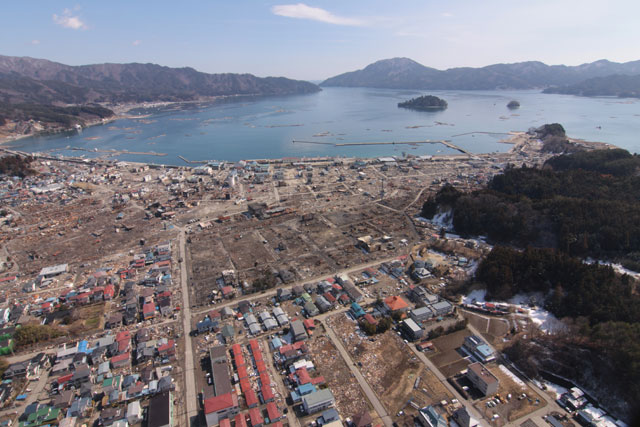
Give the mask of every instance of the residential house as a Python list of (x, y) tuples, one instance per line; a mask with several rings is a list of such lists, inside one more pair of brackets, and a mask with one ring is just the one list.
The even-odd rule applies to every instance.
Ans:
[(405, 336), (408, 340), (414, 341), (423, 337), (424, 331), (414, 320), (409, 318), (402, 321), (400, 327)]
[(324, 389), (305, 395), (302, 399), (303, 407), (305, 414), (311, 414), (325, 410), (334, 405), (335, 401), (334, 397), (332, 393), (329, 389)]
[(295, 342), (300, 341), (306, 340), (308, 337), (307, 333), (301, 320), (295, 320), (291, 322), (291, 333)]
[(437, 412), (433, 406), (428, 406), (419, 410), (418, 417), (419, 422), (422, 427), (447, 427), (448, 424), (443, 416)]
[(207, 426), (210, 427), (218, 425), (221, 419), (233, 417), (238, 413), (238, 400), (235, 392), (228, 393), (208, 398), (204, 400), (204, 409)]
[(384, 309), (389, 313), (393, 314), (394, 313), (403, 313), (407, 311), (409, 307), (408, 303), (400, 296), (389, 296), (383, 300)]

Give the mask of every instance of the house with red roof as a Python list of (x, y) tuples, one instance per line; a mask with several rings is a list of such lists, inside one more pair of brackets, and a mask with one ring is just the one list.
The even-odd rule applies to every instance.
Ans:
[(223, 297), (227, 299), (231, 299), (235, 297), (235, 290), (232, 286), (226, 285), (228, 286), (224, 286), (221, 290), (222, 294)]
[(410, 305), (400, 296), (390, 296), (385, 298), (383, 302), (384, 304), (384, 308), (390, 313), (401, 312), (403, 313), (407, 311)]
[(41, 309), (42, 313), (51, 313), (53, 310), (53, 306), (51, 302), (46, 302), (41, 305)]
[(163, 344), (158, 347), (158, 355), (164, 358), (169, 358), (171, 359), (175, 357), (176, 349), (175, 340), (171, 339), (167, 343)]
[(131, 348), (131, 341), (127, 339), (122, 339), (124, 340), (117, 341), (117, 348), (118, 346), (117, 352), (118, 354), (122, 354), (129, 351)]
[(246, 365), (241, 365), (237, 367), (237, 373), (238, 377), (240, 380), (246, 378), (248, 378), (247, 368)]
[(130, 351), (125, 353), (121, 354), (115, 356), (111, 358), (111, 364), (112, 368), (120, 368), (129, 367), (131, 362), (131, 355)]
[(331, 293), (329, 292), (327, 292), (323, 294), (324, 298), (332, 305), (334, 305), (335, 304), (337, 300), (335, 296)]
[(282, 416), (275, 403), (274, 402), (270, 402), (266, 404), (267, 414), (270, 423), (274, 423), (278, 421), (282, 418)]
[(370, 314), (368, 313), (363, 316), (363, 321), (367, 323), (375, 326), (379, 322)]
[(259, 405), (259, 401), (255, 392), (253, 389), (249, 388), (244, 394), (245, 398), (245, 402), (248, 408), (253, 408), (258, 406)]
[(234, 392), (224, 394), (208, 398), (204, 400), (204, 409), (207, 425), (209, 427), (217, 426), (220, 422), (220, 420), (234, 416), (238, 413), (238, 399), (236, 393)]
[(253, 408), (249, 410), (249, 415), (250, 423), (252, 427), (260, 427), (264, 424), (264, 420), (261, 412), (259, 408)]
[(275, 396), (269, 384), (264, 385), (266, 384), (263, 383), (261, 390), (262, 400), (265, 402), (269, 402), (274, 400)]
[(235, 427), (247, 427), (246, 418), (245, 414), (244, 413), (240, 413), (235, 416)]
[(222, 419), (219, 424), (220, 427), (231, 427), (231, 423), (229, 419), (227, 418), (223, 419)]
[(315, 322), (313, 318), (303, 319), (303, 323), (309, 334), (312, 330), (315, 330)]
[(110, 285), (105, 286), (104, 290), (103, 295), (104, 300), (112, 300), (115, 294), (115, 288), (113, 285), (109, 284)]
[(240, 380), (240, 387), (242, 392), (246, 394), (251, 388), (251, 385), (248, 379), (249, 378), (243, 378), (241, 379)]
[(126, 331), (121, 331), (116, 334), (115, 342), (116, 341), (127, 340), (131, 340), (131, 335), (129, 331), (125, 330)]
[(153, 303), (147, 303), (143, 305), (143, 310), (142, 308), (143, 314), (143, 320), (148, 320), (154, 318), (156, 313), (155, 306)]

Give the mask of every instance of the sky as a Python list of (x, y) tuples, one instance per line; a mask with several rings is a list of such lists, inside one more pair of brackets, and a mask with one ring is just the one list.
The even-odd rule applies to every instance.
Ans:
[(396, 57), (408, 57), (424, 65), (440, 69), (465, 66), (478, 67), (492, 64), (536, 60), (551, 64), (576, 65), (601, 59), (622, 62), (640, 59), (640, 24), (640, 0), (376, 0), (307, 1), (303, 2), (245, 0), (135, 1), (118, 0), (73, 2), (40, 0), (2, 2), (0, 17), (0, 54), (43, 58), (72, 65), (112, 62), (150, 62), (172, 67), (188, 66), (209, 73), (230, 72), (311, 80), (322, 80), (341, 73), (358, 69), (378, 60)]

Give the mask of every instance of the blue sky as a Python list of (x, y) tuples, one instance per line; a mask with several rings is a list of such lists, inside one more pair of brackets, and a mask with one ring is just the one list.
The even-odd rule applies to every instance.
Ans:
[(575, 65), (604, 58), (620, 62), (640, 59), (638, 44), (640, 40), (640, 2), (636, 0), (378, 0), (306, 1), (302, 3), (282, 1), (219, 0), (199, 1), (88, 1), (82, 2), (9, 0), (2, 3), (0, 18), (0, 54), (44, 58), (72, 65), (108, 62), (151, 62), (174, 67), (189, 66), (205, 72), (247, 72), (260, 76), (275, 75), (301, 79), (320, 80), (343, 72), (359, 69), (376, 60), (394, 57), (409, 57), (425, 65), (440, 69), (463, 66), (482, 66), (495, 63), (539, 60), (549, 64)]

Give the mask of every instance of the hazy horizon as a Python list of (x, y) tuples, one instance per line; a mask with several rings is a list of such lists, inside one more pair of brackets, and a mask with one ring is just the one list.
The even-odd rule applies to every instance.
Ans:
[(481, 5), (467, 1), (433, 2), (409, 0), (399, 5), (377, 0), (372, 1), (287, 3), (280, 1), (255, 2), (250, 5), (216, 1), (177, 6), (172, 2), (113, 2), (55, 3), (40, 0), (27, 3), (19, 2), (5, 4), (0, 33), (4, 41), (2, 54), (46, 59), (70, 65), (82, 65), (98, 63), (152, 63), (172, 67), (191, 67), (206, 73), (249, 73), (259, 76), (281, 76), (298, 79), (320, 81), (338, 74), (363, 68), (372, 62), (395, 57), (406, 57), (432, 68), (481, 67), (493, 64), (538, 61), (551, 65), (578, 65), (604, 59), (614, 62), (626, 62), (639, 59), (635, 42), (640, 38), (640, 28), (636, 24), (640, 3), (622, 0), (610, 2), (567, 0), (560, 3), (548, 0), (517, 4), (503, 0), (489, 0)]

